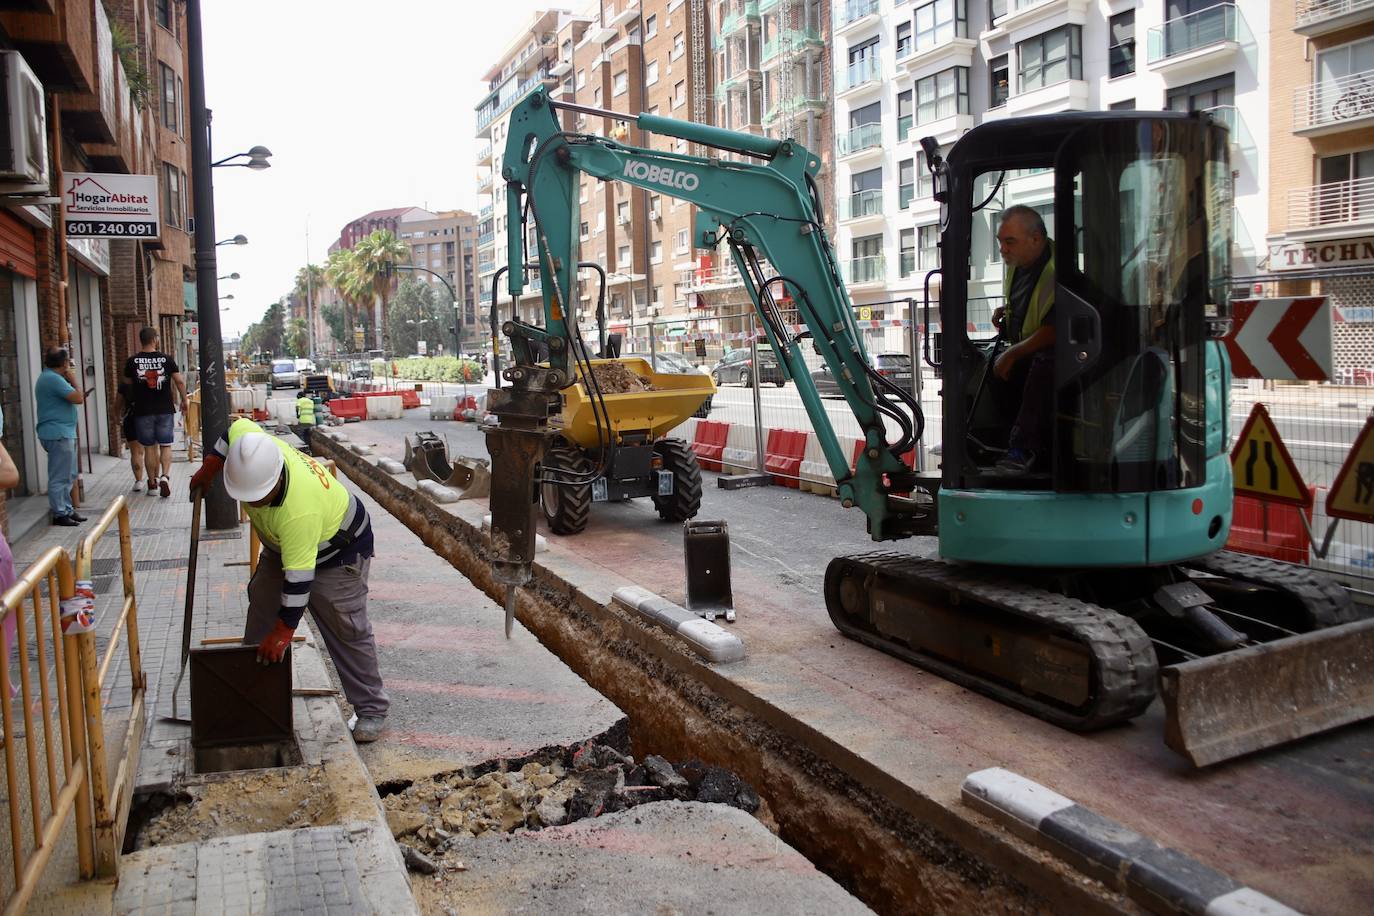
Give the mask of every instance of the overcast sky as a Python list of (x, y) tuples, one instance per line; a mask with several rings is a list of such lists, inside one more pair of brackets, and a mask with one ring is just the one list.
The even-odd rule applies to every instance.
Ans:
[(295, 273), (306, 262), (308, 229), (310, 262), (324, 264), (328, 247), (348, 221), (375, 209), (412, 205), (434, 209), (475, 209), (475, 107), (485, 91), (481, 76), (535, 9), (576, 7), (574, 2), (436, 0), (203, 0), (207, 103), (213, 114), (213, 157), (217, 160), (260, 144), (272, 150), (272, 168), (259, 172), (236, 168), (214, 169), (217, 240), (245, 234), (249, 245), (218, 247), (219, 275), (240, 272), (240, 281), (220, 280), (220, 296), (235, 295), (222, 314), (225, 335), (240, 333), (293, 285)]

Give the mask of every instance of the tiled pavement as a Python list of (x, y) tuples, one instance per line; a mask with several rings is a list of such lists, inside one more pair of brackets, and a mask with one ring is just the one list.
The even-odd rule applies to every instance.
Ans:
[[(47, 869), (30, 912), (163, 912), (167, 913), (274, 912), (407, 912), (413, 909), (403, 867), (386, 830), (375, 831), (363, 820), (341, 825), (226, 838), (200, 844), (141, 851), (126, 863), (118, 882), (77, 882), (73, 830), (70, 824)], [(91, 521), (76, 529), (39, 526), (12, 547), (19, 571), (52, 546), (64, 546), (71, 553), (112, 501), (123, 494), (129, 503), (142, 663), (148, 679), (147, 724), (138, 786), (162, 785), (185, 772), (183, 748), (189, 729), (157, 719), (172, 712), (172, 690), (179, 669), (191, 516), (187, 482), (194, 467), (181, 460), (173, 465), (171, 499), (131, 492), (127, 463), (105, 460), (87, 477), (84, 513)], [(193, 612), (192, 647), (207, 637), (240, 635), (245, 614), (248, 548), (246, 526), (212, 533), (202, 524)], [(99, 650), (102, 656), (117, 613), (121, 590), (118, 529), (113, 526), (94, 553), (93, 578), (98, 596)], [(104, 691), (108, 756), (113, 770), (132, 699), (126, 646), (121, 646)], [(297, 655), (314, 658), (315, 670), (302, 678), (302, 664), (296, 664), (298, 685), (323, 686), (324, 673), (313, 650)], [(182, 683), (176, 708), (183, 717), (189, 714), (189, 676)], [(332, 699), (315, 702), (305, 720), (319, 720), (319, 709), (338, 710)], [(354, 754), (347, 737), (330, 744)], [(315, 728), (343, 728), (336, 713), (335, 721)], [(297, 699), (298, 726), (304, 701)]]

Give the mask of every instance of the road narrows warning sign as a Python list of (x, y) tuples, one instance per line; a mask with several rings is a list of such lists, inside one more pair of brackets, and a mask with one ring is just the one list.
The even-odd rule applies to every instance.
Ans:
[(1333, 483), (1326, 500), (1326, 512), (1329, 517), (1361, 522), (1374, 522), (1374, 416), (1370, 416), (1356, 439)]
[(1312, 504), (1312, 495), (1262, 403), (1256, 403), (1243, 427), (1231, 454), (1235, 492), (1253, 496), (1266, 501), (1288, 503), (1310, 508)]

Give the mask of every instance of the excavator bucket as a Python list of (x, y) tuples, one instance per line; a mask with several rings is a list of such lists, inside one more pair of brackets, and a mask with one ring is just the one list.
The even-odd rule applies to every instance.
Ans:
[(414, 445), (407, 437), (405, 453), (405, 466), (419, 480), (432, 480), (457, 491), (460, 499), (487, 498), (491, 492), (491, 475), (488, 460), (458, 456), (450, 463), (446, 442), (434, 433), (421, 432), (416, 434)]
[(1165, 667), (1161, 671), (1161, 693), (1166, 709), (1166, 744), (1198, 766), (1205, 766), (1374, 716), (1374, 618), (1337, 626)]

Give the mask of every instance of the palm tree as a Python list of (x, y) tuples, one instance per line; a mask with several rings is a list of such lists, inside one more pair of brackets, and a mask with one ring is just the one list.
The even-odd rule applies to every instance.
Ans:
[(410, 249), (388, 230), (376, 230), (360, 241), (354, 248), (358, 275), (370, 288), (374, 303), (374, 320), (373, 325), (377, 346), (384, 349), (385, 311), (393, 280), (393, 269), (396, 264), (408, 262)]
[(301, 318), (291, 318), (287, 329), (286, 342), (288, 349), (292, 351), (293, 355), (300, 357), (309, 357), (309, 336), (306, 321)]
[(323, 273), (325, 281), (334, 288), (343, 303), (345, 340), (341, 341), (346, 351), (352, 352), (354, 345), (353, 333), (356, 319), (355, 311), (357, 303), (355, 294), (359, 286), (356, 269), (356, 259), (353, 249), (339, 249), (331, 252)]

